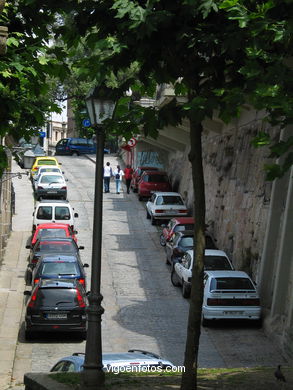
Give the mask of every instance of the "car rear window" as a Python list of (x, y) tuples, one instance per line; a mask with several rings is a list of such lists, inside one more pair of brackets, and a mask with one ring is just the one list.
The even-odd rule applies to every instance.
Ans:
[(38, 232), (37, 238), (65, 238), (67, 237), (65, 229), (55, 229), (48, 228), (44, 229), (40, 229)]
[(77, 264), (72, 262), (64, 262), (60, 261), (58, 262), (43, 263), (43, 264), (40, 271), (42, 275), (71, 275), (75, 275), (79, 274)]
[(194, 228), (194, 224), (181, 224), (183, 225), (178, 225), (174, 228), (174, 232), (176, 232), (188, 230), (193, 230)]
[(167, 183), (169, 182), (168, 177), (167, 175), (146, 175), (145, 177), (145, 181), (151, 183), (151, 182), (158, 183)]
[(40, 243), (36, 251), (40, 251), (46, 253), (51, 253), (68, 254), (72, 253), (71, 254), (76, 252), (76, 248), (74, 246), (71, 242), (63, 242), (57, 241), (49, 242), (43, 241), (45, 242), (40, 242)]
[(204, 259), (204, 264), (205, 270), (230, 270), (232, 269), (228, 259), (223, 256), (205, 256)]
[(217, 290), (251, 290), (255, 291), (255, 289), (253, 285), (249, 279), (244, 277), (233, 277), (235, 278), (227, 277), (223, 277), (221, 278), (213, 278), (211, 282), (210, 289), (210, 291)]
[(55, 168), (51, 167), (53, 168), (39, 168), (39, 174), (46, 172), (60, 172), (59, 169), (60, 168)]
[(180, 246), (183, 247), (192, 247), (193, 245), (193, 237), (182, 237), (182, 239), (180, 241)]
[(48, 306), (52, 306), (60, 308), (61, 307), (72, 307), (72, 305), (78, 306), (76, 290), (74, 289), (51, 288), (44, 288), (38, 290), (36, 302), (37, 305)]
[(37, 217), (38, 219), (51, 220), (52, 218), (52, 207), (50, 206), (40, 206), (38, 209), (37, 213)]
[(56, 161), (54, 160), (38, 160), (37, 164), (40, 165), (57, 165)]
[[(162, 196), (158, 197), (158, 200), (157, 204), (164, 205), (182, 205), (184, 204), (181, 197), (179, 196)], [(160, 199), (159, 198), (162, 198), (162, 202), (159, 202)]]
[(56, 206), (55, 209), (55, 219), (58, 220), (69, 220), (70, 218), (70, 211), (68, 207), (60, 206)]
[(56, 175), (46, 175), (42, 176), (42, 177), (40, 182), (43, 183), (63, 183), (63, 179), (62, 176), (58, 175), (54, 176)]

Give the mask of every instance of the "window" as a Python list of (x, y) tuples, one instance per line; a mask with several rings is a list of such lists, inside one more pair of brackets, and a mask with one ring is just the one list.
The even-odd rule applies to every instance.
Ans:
[(231, 270), (231, 266), (229, 262), (226, 257), (222, 256), (205, 256), (204, 260), (204, 264), (205, 270)]
[(38, 160), (37, 164), (40, 165), (57, 165), (56, 161), (55, 160), (51, 160), (48, 159), (44, 160)]
[(50, 206), (41, 206), (38, 208), (37, 215), (37, 219), (51, 220), (52, 218), (52, 207)]
[(58, 220), (69, 220), (70, 218), (70, 212), (68, 207), (55, 206), (55, 219)]
[(53, 175), (44, 175), (41, 179), (40, 183), (63, 183), (63, 179), (62, 176), (56, 175), (57, 176)]
[(255, 289), (251, 282), (248, 278), (236, 277), (232, 278), (226, 277), (227, 278), (223, 277), (224, 278), (213, 278), (211, 282), (210, 288), (211, 292), (213, 290), (251, 290), (255, 291)]
[(184, 205), (184, 204), (180, 196), (163, 196), (162, 203), (160, 204), (167, 205)]
[(78, 273), (77, 265), (75, 263), (63, 262), (51, 262), (49, 263), (44, 263), (41, 272), (42, 275), (77, 275)]
[(192, 230), (194, 229), (194, 225), (192, 224), (181, 224), (183, 225), (178, 225), (174, 228), (174, 232), (178, 232), (188, 230)]
[(40, 229), (38, 234), (37, 238), (67, 238), (65, 229), (53, 229), (49, 228), (47, 229)]
[(180, 246), (183, 247), (192, 247), (193, 245), (193, 237), (182, 237), (181, 241), (180, 242)]

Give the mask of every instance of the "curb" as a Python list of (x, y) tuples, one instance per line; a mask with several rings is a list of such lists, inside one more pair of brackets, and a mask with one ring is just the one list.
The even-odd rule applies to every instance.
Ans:
[(54, 376), (56, 374), (54, 373), (49, 374), (47, 373), (25, 373), (24, 378), (25, 390), (67, 390), (71, 389), (72, 390), (74, 389), (73, 385), (67, 385), (56, 381), (50, 378), (50, 376)]

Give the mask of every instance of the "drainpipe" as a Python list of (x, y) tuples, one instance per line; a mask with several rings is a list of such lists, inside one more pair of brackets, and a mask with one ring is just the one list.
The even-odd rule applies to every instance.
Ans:
[[(0, 56), (4, 55), (6, 52), (6, 43), (8, 35), (8, 28), (5, 26), (0, 26)], [(5, 4), (5, 0), (0, 0), (0, 14), (1, 14), (4, 8)]]

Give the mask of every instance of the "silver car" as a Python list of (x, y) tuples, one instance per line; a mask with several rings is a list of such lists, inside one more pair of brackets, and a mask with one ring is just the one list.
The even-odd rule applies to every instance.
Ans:
[(37, 200), (50, 198), (58, 199), (58, 198), (66, 200), (67, 196), (67, 187), (66, 182), (62, 174), (53, 172), (46, 172), (41, 174), (35, 186), (35, 195)]

